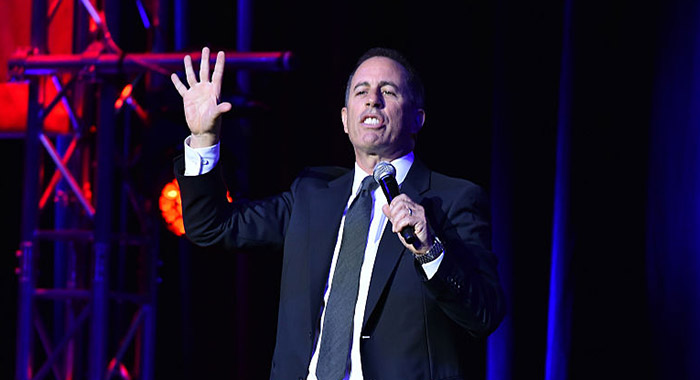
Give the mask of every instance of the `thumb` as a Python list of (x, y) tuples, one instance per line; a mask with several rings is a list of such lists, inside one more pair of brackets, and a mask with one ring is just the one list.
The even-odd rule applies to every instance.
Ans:
[(382, 210), (384, 214), (388, 217), (390, 217), (390, 210), (389, 205), (386, 205), (386, 204), (382, 206)]
[(230, 102), (223, 102), (217, 105), (217, 110), (218, 114), (222, 114), (228, 112), (233, 108)]

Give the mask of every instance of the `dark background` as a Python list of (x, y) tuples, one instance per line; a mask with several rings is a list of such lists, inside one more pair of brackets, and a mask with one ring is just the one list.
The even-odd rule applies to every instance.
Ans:
[[(234, 198), (263, 197), (285, 190), (302, 167), (313, 165), (351, 166), (354, 158), (340, 121), (345, 83), (357, 57), (373, 45), (401, 49), (421, 72), (427, 88), (426, 124), (418, 139), (417, 155), (435, 170), (474, 181), (491, 192), (495, 246), (509, 303), (508, 318), (490, 341), (490, 378), (542, 378), (546, 375), (547, 335), (553, 231), (560, 231), (566, 259), (561, 286), (569, 303), (564, 302), (567, 350), (558, 353), (570, 378), (692, 379), (699, 372), (691, 360), (697, 352), (697, 263), (696, 229), (697, 151), (689, 141), (698, 141), (694, 83), (698, 5), (689, 1), (576, 1), (361, 2), (293, 1), (254, 1), (253, 51), (292, 51), (299, 62), (290, 72), (253, 72), (250, 94), (237, 92), (234, 72), (227, 72), (222, 96), (240, 105), (224, 118), (223, 157)], [(228, 253), (194, 247), (183, 238), (176, 238), (161, 226), (157, 343), (156, 378), (266, 378), (274, 342), (281, 253), (265, 251)], [(142, 154), (134, 170), (142, 194), (155, 200), (164, 182), (172, 178), (171, 163), (187, 134), (179, 97), (164, 77), (162, 87), (141, 95), (140, 101), (153, 112), (153, 123), (137, 134)], [(18, 249), (22, 171), (16, 157), (22, 157), (22, 140), (0, 140), (0, 162), (7, 163), (1, 193), (7, 204), (1, 250), (3, 291), (2, 374), (13, 374), (16, 286), (14, 250)], [(233, 51), (235, 44), (235, 2), (191, 1), (186, 24), (186, 52), (208, 47)], [(145, 32), (135, 27), (135, 12), (125, 3), (116, 40), (125, 51), (144, 51)], [(670, 240), (680, 241), (672, 251)]]

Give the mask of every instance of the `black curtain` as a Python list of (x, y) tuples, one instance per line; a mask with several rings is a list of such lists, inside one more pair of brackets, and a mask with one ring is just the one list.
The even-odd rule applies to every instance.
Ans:
[(495, 246), (500, 247), (511, 309), (505, 328), (490, 339), (489, 379), (532, 378), (560, 379), (619, 378), (654, 379), (698, 379), (698, 283), (698, 145), (700, 138), (698, 119), (698, 6), (696, 2), (570, 1), (543, 3), (501, 2), (496, 34), (506, 35), (498, 45), (495, 93), (493, 175)]

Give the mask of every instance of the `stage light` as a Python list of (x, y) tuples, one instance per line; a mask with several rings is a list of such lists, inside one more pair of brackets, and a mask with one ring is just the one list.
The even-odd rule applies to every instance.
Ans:
[(119, 98), (115, 102), (114, 107), (116, 112), (120, 111), (124, 104), (129, 104), (136, 113), (140, 119), (144, 122), (148, 122), (148, 114), (144, 108), (140, 106), (140, 105), (132, 95), (133, 89), (133, 84), (127, 84), (122, 90)]
[(163, 188), (159, 200), (159, 206), (163, 218), (166, 223), (168, 229), (176, 235), (181, 236), (185, 234), (184, 226), (182, 216), (182, 209), (179, 186), (176, 179), (171, 180), (173, 181), (167, 183)]
[[(29, 82), (4, 82), (0, 84), (0, 116), (0, 136), (5, 135), (23, 135), (26, 131), (26, 127), (29, 99)], [(68, 112), (65, 107), (65, 104), (61, 103), (63, 106), (54, 106), (43, 121), (43, 131), (49, 133), (66, 134), (70, 132), (70, 126)], [(58, 92), (55, 86), (49, 80), (41, 80), (40, 84), (39, 97), (38, 101), (43, 108), (48, 105)]]
[[(181, 236), (185, 234), (185, 231), (182, 216), (182, 208), (179, 185), (175, 178), (163, 187), (159, 200), (159, 206), (163, 218), (166, 223), (168, 229), (176, 235)], [(227, 190), (227, 199), (229, 203), (234, 202), (229, 192)]]
[(115, 101), (115, 105), (114, 106), (117, 111), (121, 109), (124, 103), (131, 95), (133, 89), (133, 85), (131, 84), (127, 84), (122, 90), (119, 98)]
[(115, 371), (115, 366), (117, 365), (116, 360), (114, 357), (110, 362), (108, 368), (109, 373), (115, 375), (119, 378), (123, 380), (131, 380), (132, 378), (128, 370), (124, 364), (122, 363), (118, 363), (118, 367)]

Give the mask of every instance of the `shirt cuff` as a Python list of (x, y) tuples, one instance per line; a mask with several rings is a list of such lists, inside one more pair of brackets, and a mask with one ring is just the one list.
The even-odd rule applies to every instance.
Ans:
[(421, 265), (426, 276), (429, 281), (435, 274), (439, 268), (439, 266), (444, 256), (444, 250), (436, 259), (425, 264)]
[(212, 146), (201, 148), (194, 148), (190, 147), (189, 143), (191, 136), (188, 136), (184, 142), (184, 155), (185, 167), (184, 176), (195, 176), (205, 174), (211, 171), (217, 165), (220, 155), (220, 144), (218, 143)]

